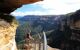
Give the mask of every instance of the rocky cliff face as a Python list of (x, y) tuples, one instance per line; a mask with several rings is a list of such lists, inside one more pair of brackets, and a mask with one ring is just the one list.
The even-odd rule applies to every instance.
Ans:
[[(7, 21), (7, 20), (3, 19), (0, 17), (0, 50), (17, 50), (17, 48), (16, 48), (16, 42), (15, 42), (15, 33), (16, 33), (16, 29), (18, 25), (17, 22), (15, 21), (15, 19), (12, 19), (11, 23), (10, 21)], [(12, 16), (9, 16), (12, 17)], [(7, 15), (8, 16), (8, 15)], [(5, 17), (6, 17), (6, 16)], [(7, 18), (6, 19), (7, 19)]]
[(9, 14), (13, 11), (20, 7), (24, 4), (28, 4), (33, 3), (41, 0), (0, 0), (0, 50), (17, 50), (16, 46), (15, 37), (16, 29), (18, 25), (17, 24), (16, 20), (11, 16)]

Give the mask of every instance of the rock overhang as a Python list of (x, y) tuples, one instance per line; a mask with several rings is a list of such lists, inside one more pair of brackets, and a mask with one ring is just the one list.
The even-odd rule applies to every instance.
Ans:
[(20, 8), (22, 5), (29, 4), (41, 1), (43, 0), (0, 0), (0, 12), (3, 13), (9, 14), (18, 8)]

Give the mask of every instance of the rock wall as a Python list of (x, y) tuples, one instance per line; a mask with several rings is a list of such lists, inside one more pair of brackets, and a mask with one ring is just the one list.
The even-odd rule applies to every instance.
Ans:
[[(5, 20), (5, 17), (4, 19), (0, 17), (0, 50), (17, 50), (15, 39), (15, 34), (16, 36), (15, 32), (16, 34), (16, 29), (18, 25), (16, 20), (14, 18), (10, 20), (13, 20), (11, 22), (7, 20)], [(10, 19), (9, 18), (5, 16), (8, 16), (8, 15), (4, 15), (6, 18), (6, 19)], [(11, 16), (9, 15), (10, 16), (8, 17), (13, 17)]]
[(42, 1), (40, 0), (0, 0), (0, 50), (17, 50), (15, 39), (15, 34), (16, 36), (15, 32), (16, 34), (16, 29), (18, 25), (17, 24), (16, 20), (11, 16), (9, 14), (15, 10), (20, 7), (24, 4), (28, 4), (33, 3), (38, 1)]

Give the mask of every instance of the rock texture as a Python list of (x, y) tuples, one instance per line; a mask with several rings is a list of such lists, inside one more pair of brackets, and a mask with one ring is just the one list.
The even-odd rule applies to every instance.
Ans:
[(0, 0), (0, 12), (4, 13), (8, 13), (8, 14), (20, 7), (24, 4), (28, 4), (40, 1), (42, 0)]
[[(4, 19), (1, 19), (1, 17), (0, 17), (0, 50), (17, 50), (17, 47), (16, 47), (15, 36), (16, 34), (15, 33), (16, 33), (16, 28), (17, 28), (18, 24), (17, 24), (17, 21), (15, 21), (15, 19), (12, 19), (11, 23), (11, 22)], [(12, 17), (12, 16), (9, 16), (9, 17)], [(8, 16), (8, 15), (7, 15)], [(6, 16), (5, 17), (6, 17)]]
[(17, 26), (18, 26), (16, 20), (14, 19), (15, 18), (10, 15), (9, 14), (13, 11), (20, 7), (24, 4), (28, 4), (33, 3), (41, 0), (0, 0), (0, 50), (17, 50), (15, 39), (15, 35)]

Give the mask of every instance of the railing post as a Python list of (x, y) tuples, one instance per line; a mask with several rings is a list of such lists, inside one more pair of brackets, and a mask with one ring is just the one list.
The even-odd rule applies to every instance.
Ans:
[(43, 40), (44, 38), (43, 45), (43, 50), (47, 50), (47, 40), (45, 32), (43, 32)]

